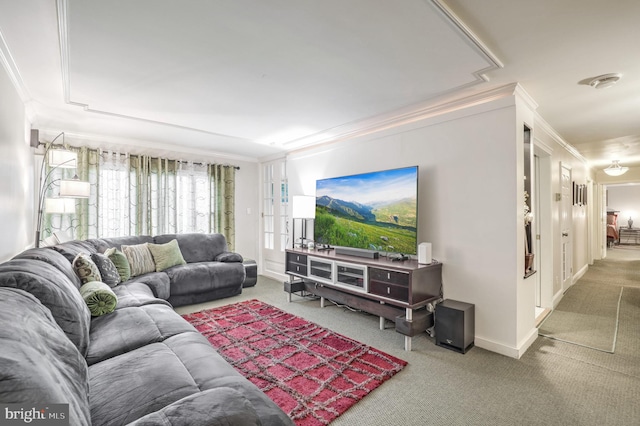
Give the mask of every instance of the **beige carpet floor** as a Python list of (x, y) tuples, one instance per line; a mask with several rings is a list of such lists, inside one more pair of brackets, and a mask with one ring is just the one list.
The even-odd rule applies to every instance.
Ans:
[(627, 276), (620, 308), (618, 336), (615, 353), (611, 354), (555, 340), (539, 337), (519, 361), (475, 347), (464, 355), (436, 346), (432, 338), (425, 333), (413, 338), (413, 352), (403, 351), (403, 337), (394, 331), (390, 322), (385, 330), (379, 330), (377, 317), (333, 305), (321, 308), (318, 300), (295, 297), (287, 304), (282, 282), (260, 276), (255, 287), (245, 289), (240, 296), (176, 309), (180, 314), (256, 298), (408, 361), (407, 367), (355, 405), (333, 422), (331, 426), (460, 425), (573, 425), (588, 426), (640, 424), (640, 280), (636, 270), (640, 271), (640, 249), (631, 254), (627, 248), (614, 249), (608, 259), (589, 268), (597, 275), (607, 276), (617, 269), (616, 263), (627, 262), (620, 274)]

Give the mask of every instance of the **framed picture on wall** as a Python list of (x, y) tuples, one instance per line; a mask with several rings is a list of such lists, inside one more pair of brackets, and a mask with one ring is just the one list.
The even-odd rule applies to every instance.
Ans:
[(577, 199), (577, 205), (580, 206), (582, 205), (582, 185), (577, 185), (577, 190), (578, 194)]

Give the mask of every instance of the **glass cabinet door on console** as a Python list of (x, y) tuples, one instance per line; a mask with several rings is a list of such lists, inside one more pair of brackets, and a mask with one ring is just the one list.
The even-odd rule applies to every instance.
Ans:
[(367, 292), (367, 268), (364, 266), (356, 265), (345, 263), (336, 262), (336, 284), (359, 291)]
[(325, 281), (333, 282), (333, 263), (330, 261), (326, 261), (318, 259), (313, 258), (309, 258), (309, 265), (308, 270), (309, 276), (314, 278), (318, 278)]

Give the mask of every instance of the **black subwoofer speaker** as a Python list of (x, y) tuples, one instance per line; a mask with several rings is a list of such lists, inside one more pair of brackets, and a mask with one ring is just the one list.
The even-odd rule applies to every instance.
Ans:
[(475, 323), (475, 305), (448, 299), (436, 305), (435, 314), (435, 333), (436, 345), (464, 354), (474, 345)]

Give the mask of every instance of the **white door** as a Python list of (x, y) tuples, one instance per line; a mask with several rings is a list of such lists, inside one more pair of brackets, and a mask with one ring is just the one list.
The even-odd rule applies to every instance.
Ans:
[(572, 284), (572, 278), (573, 274), (572, 267), (572, 232), (573, 186), (571, 176), (571, 169), (563, 164), (561, 164), (561, 174), (560, 178), (561, 188), (561, 216), (560, 220), (561, 236), (561, 252), (562, 260), (561, 269), (562, 289), (564, 293)]
[(284, 251), (287, 247), (288, 241), (288, 183), (286, 173), (286, 163), (284, 159), (262, 164), (262, 188), (261, 195), (262, 199), (261, 214), (261, 272), (272, 277), (278, 277), (284, 273), (285, 255)]
[(536, 283), (535, 288), (535, 307), (541, 307), (541, 295), (542, 291), (541, 286), (541, 277), (543, 273), (542, 268), (542, 251), (540, 238), (541, 232), (542, 215), (541, 192), (541, 169), (540, 158), (538, 155), (534, 155), (533, 193), (534, 209), (534, 232), (532, 233), (534, 252), (536, 254), (534, 263), (536, 271), (538, 272), (535, 276)]

